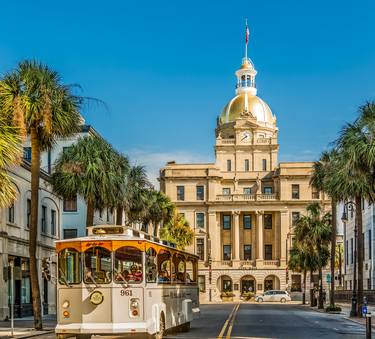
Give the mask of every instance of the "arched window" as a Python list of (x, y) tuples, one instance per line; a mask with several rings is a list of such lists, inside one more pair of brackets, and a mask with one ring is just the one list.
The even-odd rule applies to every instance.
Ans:
[(105, 284), (110, 283), (111, 279), (111, 265), (112, 267), (111, 252), (103, 247), (92, 247), (85, 251), (84, 256), (84, 263), (85, 267), (84, 282), (90, 284)]
[(185, 279), (186, 283), (195, 283), (197, 280), (197, 261), (195, 258), (189, 257), (187, 261), (186, 262), (186, 268)]
[(146, 253), (146, 272), (145, 270), (146, 278), (146, 282), (151, 283), (152, 283), (156, 282), (157, 278), (157, 271), (156, 258), (157, 254), (154, 248), (149, 248)]
[(69, 284), (79, 284), (81, 281), (81, 254), (75, 249), (68, 248), (59, 252), (58, 257), (58, 264), (59, 270), (58, 275), (60, 284), (68, 285)]
[(172, 270), (171, 269), (171, 255), (169, 251), (165, 250), (161, 250), (158, 254), (157, 256), (158, 276), (158, 282), (161, 283), (170, 283), (171, 279)]
[(179, 254), (175, 254), (173, 257), (173, 262), (175, 270), (172, 275), (172, 281), (179, 283), (184, 283), (185, 281), (185, 275), (186, 271), (185, 267), (186, 265), (184, 256)]
[(125, 246), (120, 248), (115, 251), (114, 260), (114, 281), (117, 283), (122, 283), (126, 282), (133, 283), (141, 283), (143, 280), (143, 272), (142, 255), (142, 251), (134, 247), (129, 246)]

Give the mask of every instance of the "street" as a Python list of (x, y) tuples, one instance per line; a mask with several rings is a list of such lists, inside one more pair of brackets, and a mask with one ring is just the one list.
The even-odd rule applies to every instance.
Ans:
[[(174, 333), (168, 334), (167, 338), (208, 338), (206, 339), (216, 338), (220, 339), (225, 338), (240, 339), (247, 338), (251, 339), (262, 338), (298, 339), (305, 338), (348, 338), (355, 339), (364, 338), (365, 334), (364, 326), (345, 319), (343, 315), (327, 314), (314, 311), (300, 305), (284, 304), (254, 304), (246, 303), (238, 304), (233, 303), (229, 304), (219, 304), (201, 305), (201, 314), (200, 318), (193, 321), (190, 332), (184, 333)], [(55, 338), (54, 334), (45, 334), (42, 338)], [(120, 338), (118, 336), (106, 338)]]

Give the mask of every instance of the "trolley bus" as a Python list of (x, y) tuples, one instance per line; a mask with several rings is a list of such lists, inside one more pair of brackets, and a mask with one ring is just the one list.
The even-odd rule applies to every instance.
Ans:
[(199, 294), (197, 284), (197, 256), (176, 249), (174, 245), (126, 227), (124, 226), (91, 226), (86, 237), (56, 241), (56, 249), (58, 257), (57, 302), (57, 325), (55, 331), (58, 339), (74, 336), (79, 339), (91, 338), (91, 335), (110, 335), (133, 336), (137, 334), (154, 336), (161, 339), (166, 330), (178, 327), (183, 330), (189, 330), (194, 313), (199, 311)]

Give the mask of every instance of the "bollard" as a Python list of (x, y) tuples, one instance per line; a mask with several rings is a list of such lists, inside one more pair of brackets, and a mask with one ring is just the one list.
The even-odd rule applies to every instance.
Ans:
[(366, 316), (366, 339), (370, 339), (372, 338), (371, 329), (372, 329), (371, 324), (371, 313), (367, 313)]

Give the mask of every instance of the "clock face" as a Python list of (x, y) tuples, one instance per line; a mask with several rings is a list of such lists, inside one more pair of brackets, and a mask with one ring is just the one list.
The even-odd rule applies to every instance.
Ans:
[(241, 141), (244, 142), (249, 142), (251, 138), (251, 133), (248, 131), (246, 131), (242, 133)]

